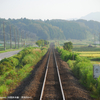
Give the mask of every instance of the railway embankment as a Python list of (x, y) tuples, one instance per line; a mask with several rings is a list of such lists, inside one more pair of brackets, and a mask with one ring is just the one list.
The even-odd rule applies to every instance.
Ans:
[(17, 54), (11, 57), (7, 58), (4, 59), (0, 61), (0, 99), (6, 98), (7, 95), (10, 94), (16, 90), (16, 89), (24, 80), (25, 79), (30, 76), (32, 70), (35, 69), (36, 69), (35, 66), (42, 58), (46, 53), (48, 48), (43, 48), (39, 49), (41, 48), (32, 47), (28, 47), (24, 49)]

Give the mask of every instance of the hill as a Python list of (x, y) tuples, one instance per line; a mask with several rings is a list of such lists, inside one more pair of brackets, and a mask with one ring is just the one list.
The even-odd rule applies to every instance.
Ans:
[(91, 20), (92, 20), (100, 22), (100, 12), (93, 12), (89, 14), (80, 18), (80, 19)]
[(6, 20), (4, 19), (0, 19), (0, 40), (3, 41), (3, 23), (4, 21), (5, 30), (6, 40), (9, 41), (10, 39), (10, 27), (11, 25), (12, 40), (14, 41), (16, 35), (17, 38), (17, 31), (18, 33), (21, 41), (21, 38), (24, 39), (36, 40), (41, 39), (50, 40), (54, 40), (61, 39), (59, 40), (70, 39), (76, 39), (80, 40), (85, 39), (92, 39), (94, 34), (94, 32), (97, 36), (98, 38), (100, 31), (100, 23), (95, 21), (78, 20), (75, 21), (73, 20), (74, 21), (60, 20), (61, 19), (57, 20), (58, 19), (52, 20), (44, 20), (46, 21), (38, 20), (32, 20), (24, 18), (25, 19), (20, 18), (22, 19), (10, 19)]

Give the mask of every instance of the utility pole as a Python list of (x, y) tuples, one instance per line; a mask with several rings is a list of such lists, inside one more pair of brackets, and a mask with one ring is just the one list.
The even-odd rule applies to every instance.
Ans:
[(99, 34), (99, 48), (100, 46), (100, 32)]
[(17, 28), (17, 33), (18, 45), (18, 50), (19, 48), (19, 37), (18, 30)]
[(11, 33), (11, 24), (10, 26), (10, 49), (12, 49), (12, 44)]
[(3, 23), (3, 30), (4, 42), (4, 50), (6, 50), (5, 39), (5, 33), (4, 22)]
[(94, 35), (94, 44), (96, 48), (96, 45), (95, 34)]
[(22, 43), (22, 30), (21, 33), (21, 46), (23, 46)]
[(14, 29), (14, 33), (15, 37), (14, 35), (15, 39), (15, 50), (16, 48), (16, 38), (15, 27)]

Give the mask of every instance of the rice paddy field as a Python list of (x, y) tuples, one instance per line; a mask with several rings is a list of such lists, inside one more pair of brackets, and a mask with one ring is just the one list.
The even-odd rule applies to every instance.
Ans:
[(79, 45), (75, 47), (74, 45), (73, 52), (75, 52), (79, 54), (79, 56), (84, 57), (88, 57), (86, 58), (90, 59), (92, 64), (100, 64), (100, 47), (92, 47), (84, 46), (80, 45), (79, 47)]
[[(73, 43), (73, 47), (72, 51), (77, 53), (80, 55), (78, 56), (84, 57), (88, 57), (86, 58), (90, 59), (92, 64), (100, 64), (100, 45), (93, 45), (93, 41), (83, 40), (68, 40), (64, 41), (59, 41), (60, 47), (61, 48), (63, 48), (63, 44), (66, 42), (71, 41)], [(59, 42), (54, 43), (57, 45), (59, 45), (57, 43)], [(93, 47), (88, 47), (90, 45)]]
[(88, 57), (86, 58), (90, 59), (92, 64), (100, 64), (100, 51), (81, 51), (83, 52), (79, 51), (81, 52), (76, 51), (77, 54), (78, 52), (79, 56), (84, 57)]

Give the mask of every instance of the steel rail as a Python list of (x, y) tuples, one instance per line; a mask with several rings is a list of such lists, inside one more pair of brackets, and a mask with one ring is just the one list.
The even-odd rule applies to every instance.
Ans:
[(62, 96), (63, 98), (63, 100), (65, 100), (64, 92), (63, 89), (61, 81), (60, 75), (57, 63), (56, 58), (54, 51), (53, 49), (53, 51), (56, 64), (57, 71), (60, 84)]
[(42, 100), (44, 89), (46, 81), (47, 74), (48, 70), (49, 61), (51, 53), (51, 50), (50, 52), (47, 65), (46, 71), (43, 83), (42, 89), (41, 93), (40, 98), (39, 100)]
[[(48, 71), (48, 67), (51, 53), (51, 50), (49, 56), (46, 70), (44, 79), (42, 88), (41, 95), (39, 100), (42, 100), (44, 89), (46, 81)], [(56, 57), (53, 49), (53, 53), (56, 65), (57, 72), (60, 85), (62, 96), (63, 100), (65, 100), (65, 98), (63, 90), (61, 81), (58, 67), (56, 60)]]

